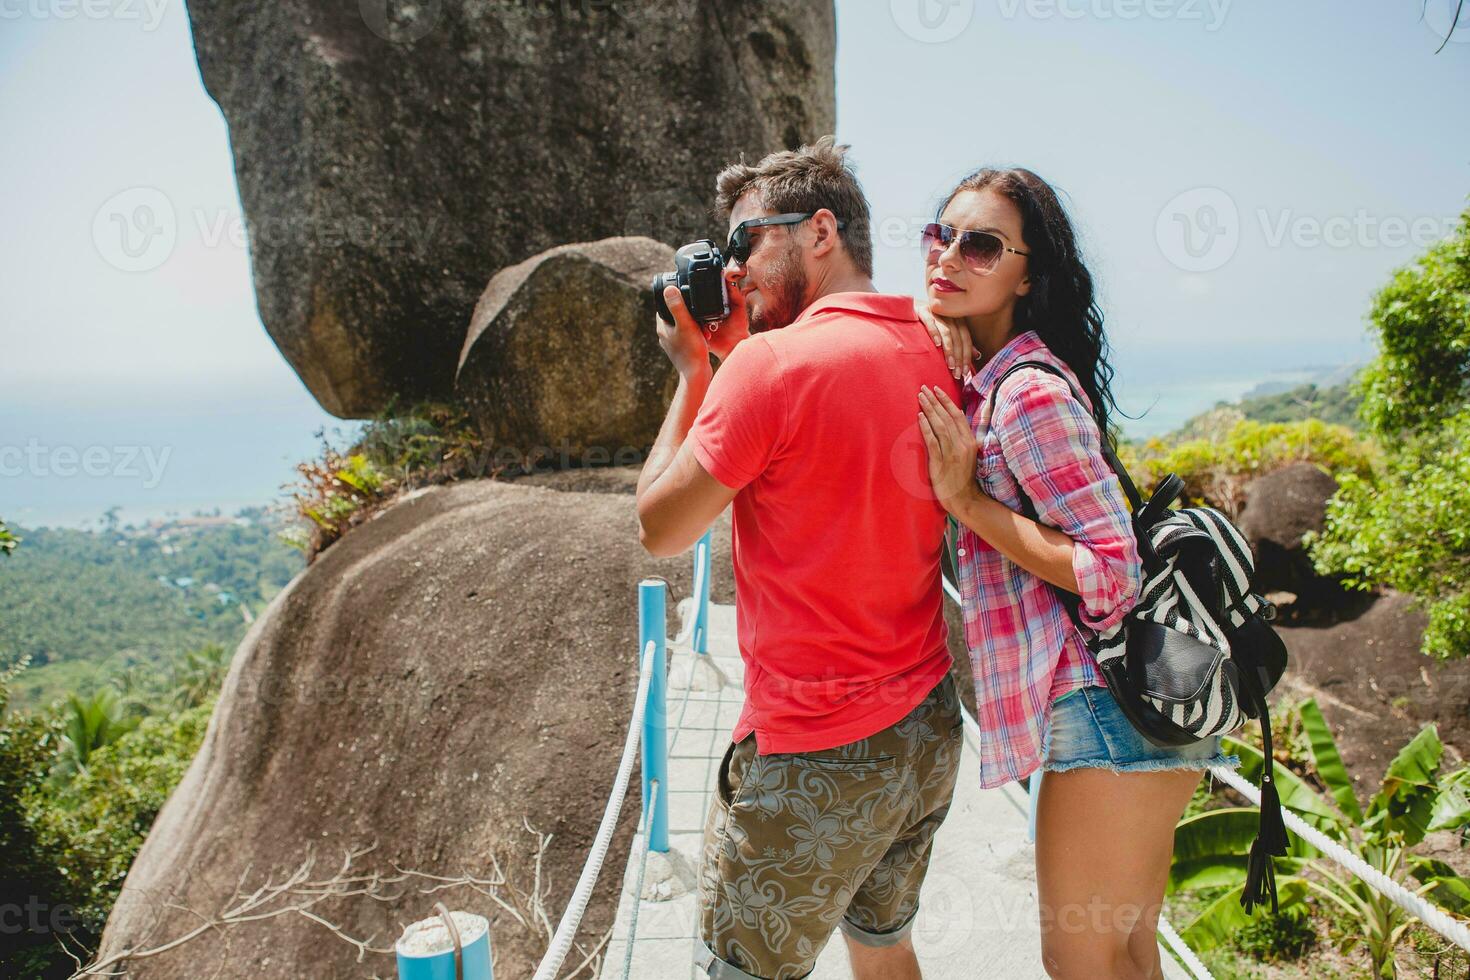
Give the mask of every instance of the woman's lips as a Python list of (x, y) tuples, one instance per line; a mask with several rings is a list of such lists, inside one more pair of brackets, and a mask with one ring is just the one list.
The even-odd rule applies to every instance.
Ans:
[(958, 292), (962, 290), (952, 282), (942, 277), (936, 277), (931, 280), (930, 284), (937, 292)]

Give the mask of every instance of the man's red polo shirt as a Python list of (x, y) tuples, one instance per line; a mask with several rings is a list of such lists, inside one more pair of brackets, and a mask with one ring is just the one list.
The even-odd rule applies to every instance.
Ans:
[(739, 645), (745, 665), (746, 704), (732, 736), (737, 741), (754, 729), (760, 754), (822, 750), (867, 737), (903, 718), (945, 676), (951, 663), (941, 605), (940, 558), (946, 515), (932, 493), (918, 420), (920, 384), (941, 388), (958, 404), (960, 391), (907, 297), (845, 291), (820, 298), (788, 327), (755, 335), (742, 342), (719, 368), (687, 438), (706, 472), (735, 490), (733, 551)]

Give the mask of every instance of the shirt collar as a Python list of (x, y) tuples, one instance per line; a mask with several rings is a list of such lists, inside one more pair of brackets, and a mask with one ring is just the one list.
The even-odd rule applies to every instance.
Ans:
[(1039, 349), (1046, 349), (1046, 345), (1034, 330), (1027, 330), (1010, 339), (996, 354), (982, 364), (979, 370), (971, 373), (965, 383), (964, 387), (975, 392), (979, 398), (989, 397), (990, 389), (1008, 368)]
[(857, 314), (895, 320), (917, 321), (913, 298), (909, 296), (867, 292), (848, 291), (832, 293), (820, 297), (805, 309), (794, 322), (799, 323), (822, 313), (840, 310)]

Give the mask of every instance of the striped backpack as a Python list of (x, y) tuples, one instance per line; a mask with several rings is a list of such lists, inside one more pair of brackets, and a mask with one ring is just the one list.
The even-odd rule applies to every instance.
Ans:
[[(1138, 602), (1123, 621), (1102, 634), (1083, 625), (1079, 615), (1080, 596), (1060, 590), (1059, 595), (1097, 661), (1109, 689), (1134, 728), (1158, 746), (1182, 746), (1238, 730), (1250, 717), (1260, 721), (1265, 761), (1261, 781), (1260, 827), (1250, 852), (1246, 884), (1241, 901), (1247, 911), (1269, 899), (1274, 913), (1277, 903), (1271, 854), (1286, 854), (1286, 835), (1272, 773), (1272, 740), (1266, 696), (1286, 670), (1287, 650), (1269, 622), (1275, 618), (1275, 606), (1251, 590), (1255, 563), (1246, 539), (1219, 510), (1207, 507), (1171, 508), (1185, 487), (1174, 473), (1163, 479), (1146, 503), (1105, 439), (1102, 452), (1130, 502), (1144, 579)], [(1035, 367), (1070, 381), (1052, 364), (1027, 360), (1008, 369), (992, 388), (992, 405), (1002, 383), (1020, 369)], [(1036, 521), (1035, 507), (1022, 491), (1024, 515)]]

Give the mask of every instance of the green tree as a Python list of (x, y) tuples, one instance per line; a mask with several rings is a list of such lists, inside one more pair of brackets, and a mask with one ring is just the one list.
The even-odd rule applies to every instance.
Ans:
[(99, 749), (119, 739), (138, 723), (136, 718), (130, 718), (113, 688), (103, 688), (85, 699), (71, 694), (65, 703), (63, 730), (56, 767), (58, 775), (68, 776), (85, 771), (93, 754)]
[(131, 694), (156, 706), (165, 699), (173, 666), (182, 653), (215, 643), (234, 651), (260, 609), (306, 564), (301, 554), (277, 541), (276, 532), (289, 521), (281, 508), (239, 511), (240, 523), (182, 531), (165, 529), (120, 531), (117, 535), (66, 528), (13, 529), (26, 539), (11, 561), (0, 560), (0, 584), (5, 596), (0, 619), (0, 668), (28, 654), (32, 666), (16, 680), (12, 703), (35, 711), (72, 693), (86, 696), (133, 670)]
[(1350, 382), (1323, 388), (1311, 383), (1280, 393), (1250, 397), (1242, 400), (1238, 407), (1247, 419), (1269, 423), (1295, 422), (1310, 418), (1319, 418), (1330, 424), (1356, 428), (1360, 423), (1357, 412), (1363, 398)]
[(1348, 585), (1366, 590), (1384, 585), (1412, 595), (1428, 613), (1423, 652), (1443, 658), (1470, 654), (1470, 507), (1470, 211), (1465, 212), (1456, 233), (1394, 276), (1375, 299), (1370, 317), (1380, 353), (1359, 377), (1362, 419), (1388, 451), (1384, 464), (1374, 475), (1351, 474), (1341, 478), (1341, 489), (1329, 505), (1324, 531), (1309, 542), (1318, 571), (1343, 577)]
[(54, 857), (65, 875), (83, 922), (100, 931), (136, 853), (164, 802), (182, 778), (201, 742), (215, 703), (212, 699), (172, 717), (153, 715), (143, 720), (135, 729), (92, 753), (86, 768), (64, 783), (49, 781), (29, 796), (28, 805), (42, 849)]
[(182, 662), (174, 666), (173, 675), (173, 700), (178, 707), (184, 709), (191, 708), (203, 703), (217, 694), (224, 674), (230, 664), (230, 656), (223, 645), (210, 644), (186, 653)]
[[(24, 660), (0, 673), (0, 856), (0, 907), (45, 912), (45, 921), (51, 922), (51, 913), (67, 904), (66, 887), (55, 861), (40, 841), (26, 801), (45, 788), (58, 734), (42, 717), (12, 710), (10, 704), (11, 681), (27, 666)], [(41, 976), (56, 950), (54, 937), (43, 931), (0, 929), (0, 976)]]
[(1364, 399), (1360, 416), (1376, 434), (1387, 439), (1430, 428), (1458, 413), (1470, 403), (1470, 210), (1465, 211), (1455, 234), (1433, 247), (1415, 263), (1396, 272), (1388, 284), (1375, 298), (1369, 320), (1379, 348), (1378, 355), (1357, 381)]

